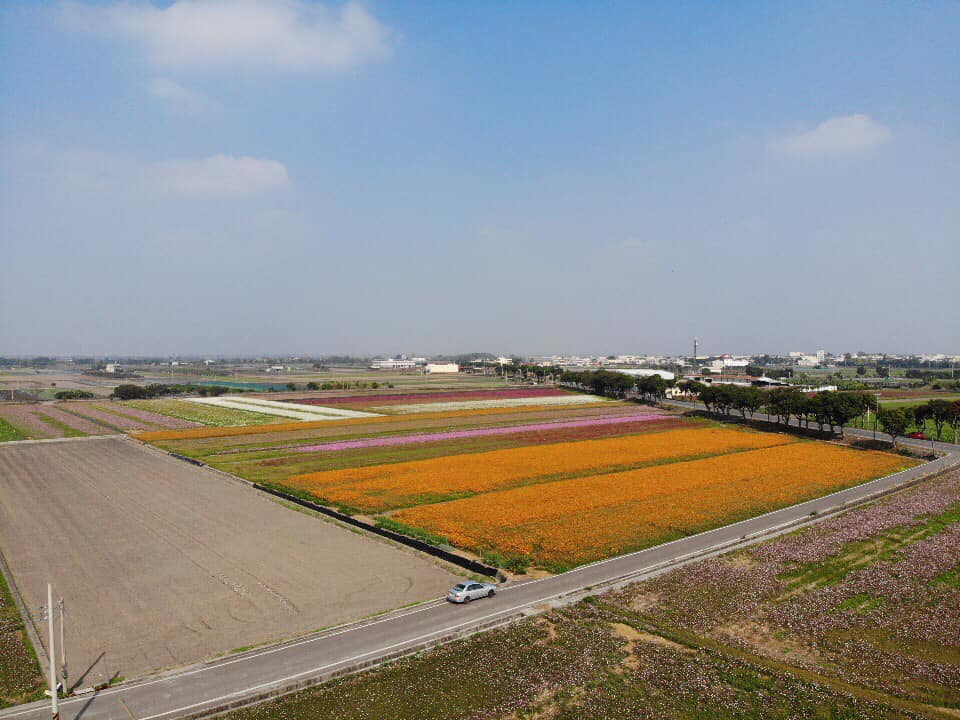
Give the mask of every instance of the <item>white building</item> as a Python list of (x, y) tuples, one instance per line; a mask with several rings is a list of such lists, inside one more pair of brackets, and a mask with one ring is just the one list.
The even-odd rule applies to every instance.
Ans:
[(105, 365), (105, 372), (113, 374), (122, 373), (124, 368), (118, 363), (110, 363)]
[(428, 374), (451, 374), (459, 372), (459, 365), (455, 363), (427, 363), (424, 370)]
[(611, 369), (611, 371), (636, 377), (648, 377), (657, 375), (661, 377), (665, 380), (675, 380), (675, 374), (666, 370), (652, 369)]
[(419, 359), (405, 359), (407, 358), (391, 359), (383, 359), (373, 360), (369, 369), (380, 370), (398, 370), (415, 369), (420, 364)]
[(744, 358), (735, 358), (729, 355), (725, 355), (710, 362), (707, 366), (712, 372), (719, 374), (732, 369), (745, 369), (749, 364), (749, 360)]

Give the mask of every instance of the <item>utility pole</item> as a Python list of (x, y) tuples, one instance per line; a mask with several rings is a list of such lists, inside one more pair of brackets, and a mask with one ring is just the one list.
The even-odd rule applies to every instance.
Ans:
[(54, 620), (55, 610), (53, 602), (53, 591), (52, 584), (48, 583), (48, 594), (47, 613), (49, 637), (49, 693), (51, 700), (51, 712), (52, 720), (60, 720), (56, 662), (55, 643), (55, 622)]
[(877, 400), (877, 408), (875, 409), (874, 422), (873, 435), (873, 439), (876, 440), (876, 437), (878, 421), (880, 405), (880, 400), (881, 394), (877, 392), (876, 396)]
[(65, 650), (65, 608), (64, 599), (61, 597), (58, 604), (60, 615), (60, 643), (61, 665), (61, 674), (64, 692), (68, 694), (68, 674)]
[(693, 360), (693, 364), (694, 374), (698, 373), (698, 365), (697, 361), (698, 351), (698, 337), (694, 337)]

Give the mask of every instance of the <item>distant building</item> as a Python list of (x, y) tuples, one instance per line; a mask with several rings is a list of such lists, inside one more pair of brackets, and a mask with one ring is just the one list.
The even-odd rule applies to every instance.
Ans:
[(105, 372), (112, 374), (122, 374), (123, 370), (122, 365), (118, 363), (110, 363), (105, 365)]
[(270, 373), (271, 372), (283, 372), (286, 368), (282, 365), (273, 365), (266, 368), (266, 372)]
[(633, 377), (642, 377), (659, 376), (666, 380), (675, 380), (675, 374), (666, 370), (652, 369), (613, 369), (610, 371), (632, 376)]
[(744, 369), (750, 364), (748, 359), (740, 358), (735, 358), (729, 355), (725, 355), (712, 361), (706, 366), (711, 372), (720, 373), (732, 369)]
[(419, 358), (411, 359), (402, 358), (398, 359), (383, 359), (373, 360), (369, 369), (378, 370), (398, 370), (415, 369), (418, 365), (422, 364)]
[(424, 370), (428, 374), (449, 374), (458, 373), (460, 369), (458, 364), (454, 363), (427, 363)]

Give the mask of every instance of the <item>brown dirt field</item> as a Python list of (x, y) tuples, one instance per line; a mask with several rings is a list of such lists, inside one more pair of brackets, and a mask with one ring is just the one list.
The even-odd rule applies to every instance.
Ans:
[(28, 607), (45, 605), (48, 580), (67, 603), (67, 645), (71, 686), (84, 687), (107, 680), (116, 673), (126, 678), (206, 659), (242, 647), (276, 641), (443, 594), (457, 577), (416, 553), (287, 508), (239, 482), (177, 460), (119, 437), (0, 445), (0, 546)]

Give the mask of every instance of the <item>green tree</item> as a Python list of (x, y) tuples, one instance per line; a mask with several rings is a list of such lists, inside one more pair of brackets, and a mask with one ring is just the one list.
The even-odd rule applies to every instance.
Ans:
[(960, 399), (950, 405), (949, 414), (949, 422), (954, 434), (954, 442), (957, 443), (957, 434), (960, 429)]
[(867, 398), (863, 393), (849, 392), (826, 392), (821, 394), (826, 397), (825, 405), (831, 426), (839, 426), (841, 438), (844, 434), (844, 426), (857, 417), (864, 413), (867, 407)]
[(864, 376), (867, 374), (867, 370), (865, 366), (863, 365), (858, 365), (857, 367), (856, 374), (859, 376)]
[(735, 393), (735, 406), (745, 420), (748, 412), (751, 420), (752, 420), (756, 412), (763, 406), (764, 400), (764, 395), (763, 391), (755, 387), (737, 387)]
[(935, 428), (937, 441), (941, 440), (943, 430), (945, 425), (951, 421), (951, 410), (952, 406), (950, 402), (946, 400), (932, 400), (927, 405), (928, 417), (933, 420)]
[(896, 447), (896, 437), (904, 435), (908, 426), (909, 422), (903, 410), (899, 408), (890, 408), (881, 406), (877, 412), (878, 420), (884, 431), (891, 436), (893, 446)]

